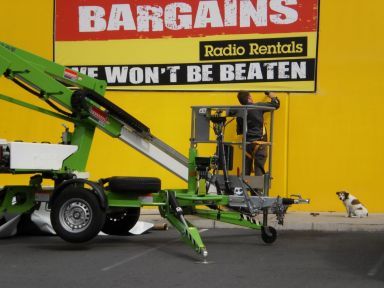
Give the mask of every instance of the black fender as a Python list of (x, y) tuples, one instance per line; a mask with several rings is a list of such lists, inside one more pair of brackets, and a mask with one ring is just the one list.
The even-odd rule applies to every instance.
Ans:
[(106, 210), (108, 207), (108, 201), (106, 195), (105, 195), (103, 186), (95, 182), (89, 181), (91, 180), (81, 179), (72, 179), (63, 182), (56, 187), (53, 191), (49, 201), (49, 206), (50, 208), (52, 204), (60, 193), (62, 193), (66, 188), (70, 186), (79, 184), (84, 185), (84, 184), (88, 185), (93, 189), (89, 190), (96, 195), (99, 200), (100, 206), (102, 209)]

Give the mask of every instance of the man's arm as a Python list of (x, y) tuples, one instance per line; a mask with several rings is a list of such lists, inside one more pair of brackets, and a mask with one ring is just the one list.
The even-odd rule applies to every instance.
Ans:
[(266, 91), (265, 94), (267, 97), (271, 99), (271, 102), (261, 102), (255, 103), (255, 105), (269, 107), (274, 107), (276, 110), (279, 109), (280, 105), (280, 101), (274, 93), (272, 92)]

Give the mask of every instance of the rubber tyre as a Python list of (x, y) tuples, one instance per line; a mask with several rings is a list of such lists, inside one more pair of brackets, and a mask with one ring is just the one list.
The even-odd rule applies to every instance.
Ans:
[(113, 191), (111, 192), (125, 194), (131, 193), (135, 195), (144, 195), (157, 192), (161, 190), (161, 181), (159, 178), (149, 177), (139, 177), (115, 176), (103, 180), (110, 184), (109, 185), (108, 190)]
[(103, 228), (100, 230), (104, 233), (110, 235), (129, 235), (129, 230), (135, 226), (140, 216), (140, 207), (130, 207), (123, 210), (124, 211), (118, 210), (120, 211), (112, 212), (107, 214)]
[(99, 200), (96, 195), (89, 190), (81, 187), (69, 187), (59, 194), (52, 204), (50, 217), (53, 228), (57, 234), (59, 236), (66, 241), (74, 243), (79, 243), (88, 241), (94, 238), (100, 231), (104, 224), (106, 212), (100, 207)]
[(263, 241), (267, 244), (272, 244), (277, 238), (277, 233), (276, 229), (270, 226), (262, 226), (261, 231), (261, 236)]

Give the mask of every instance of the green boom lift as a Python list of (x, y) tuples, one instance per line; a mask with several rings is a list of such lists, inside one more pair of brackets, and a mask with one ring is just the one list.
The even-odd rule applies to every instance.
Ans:
[[(141, 206), (158, 207), (160, 214), (179, 231), (183, 240), (206, 259), (207, 251), (197, 229), (184, 216), (189, 214), (259, 230), (264, 242), (271, 243), (276, 240), (276, 230), (268, 224), (268, 213), (276, 214), (278, 222), (282, 224), (286, 207), (292, 204), (306, 203), (310, 201), (297, 196), (286, 198), (268, 196), (271, 179), (271, 146), (269, 158), (269, 171), (263, 176), (245, 176), (242, 172), (230, 176), (234, 145), (242, 147), (242, 159), (244, 163), (246, 141), (244, 136), (240, 142), (226, 142), (224, 135), (225, 127), (236, 117), (242, 117), (245, 124), (249, 109), (262, 109), (271, 114), (271, 131), (273, 127), (273, 109), (261, 106), (214, 106), (192, 107), (192, 124), (189, 157), (184, 156), (153, 135), (148, 127), (103, 96), (107, 86), (104, 81), (98, 80), (4, 43), (0, 42), (0, 74), (48, 104), (53, 109), (47, 109), (0, 94), (1, 99), (75, 124), (72, 132), (67, 127), (62, 135), (62, 143), (56, 144), (0, 141), (0, 173), (31, 175), (29, 185), (6, 185), (0, 191), (0, 227), (4, 222), (4, 215), (31, 213), (42, 201), (48, 204), (52, 226), (57, 234), (63, 239), (70, 242), (84, 242), (93, 238), (101, 231), (110, 235), (126, 235), (139, 219)], [(128, 177), (117, 176), (91, 181), (85, 169), (96, 127), (110, 136), (121, 140), (189, 183), (185, 189), (162, 190), (160, 179), (153, 177)], [(214, 144), (216, 149), (212, 156), (200, 157), (197, 147), (202, 144)], [(42, 187), (43, 179), (53, 179), (54, 186), (50, 188)], [(262, 221), (255, 220), (257, 215), (262, 215)], [(272, 141), (259, 145), (272, 145)]]

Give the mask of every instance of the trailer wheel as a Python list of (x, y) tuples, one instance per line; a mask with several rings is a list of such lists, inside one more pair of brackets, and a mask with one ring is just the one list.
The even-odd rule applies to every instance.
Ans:
[(140, 207), (130, 207), (122, 210), (115, 211), (107, 214), (104, 225), (101, 231), (107, 234), (112, 235), (128, 235), (130, 229), (134, 227), (138, 220), (140, 215)]
[(97, 196), (87, 189), (82, 187), (71, 186), (60, 193), (52, 204), (50, 217), (52, 225), (55, 231), (60, 237), (66, 241), (76, 243), (85, 242), (90, 240), (98, 234), (103, 226), (105, 219), (105, 211), (100, 206)]
[(277, 232), (276, 229), (270, 226), (262, 226), (261, 231), (261, 236), (263, 241), (268, 244), (272, 244), (276, 240), (277, 236)]

